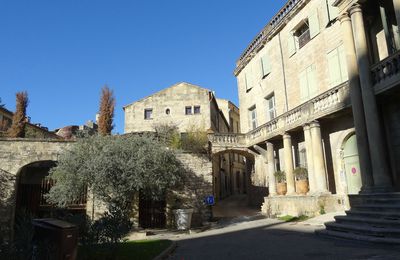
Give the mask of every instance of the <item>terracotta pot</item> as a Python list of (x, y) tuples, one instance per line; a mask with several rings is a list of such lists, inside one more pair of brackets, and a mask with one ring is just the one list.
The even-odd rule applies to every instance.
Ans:
[(286, 183), (277, 183), (277, 194), (280, 195), (285, 195), (287, 192), (287, 187)]
[(309, 190), (309, 185), (308, 180), (297, 180), (296, 183), (296, 193), (299, 194), (306, 195)]

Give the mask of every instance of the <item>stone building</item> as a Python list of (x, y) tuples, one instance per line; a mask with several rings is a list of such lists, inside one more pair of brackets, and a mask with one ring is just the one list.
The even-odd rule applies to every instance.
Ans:
[[(28, 138), (49, 138), (53, 139), (55, 138), (59, 138), (57, 135), (49, 131), (47, 127), (44, 127), (40, 124), (34, 124), (30, 122), (30, 118), (28, 116), (27, 121), (27, 122), (25, 126), (25, 137)], [(3, 107), (0, 107), (0, 137), (3, 137), (7, 135), (7, 131), (10, 126), (11, 126), (12, 122), (13, 112), (12, 112), (7, 109)]]
[[(399, 87), (399, 37), (400, 1), (312, 0), (289, 0), (254, 39), (239, 58), (234, 72), (238, 82), (241, 134), (217, 134), (210, 137), (214, 151), (220, 152), (225, 147), (255, 153), (255, 175), (268, 186), (269, 194), (265, 199), (262, 209), (268, 215), (299, 214), (313, 215), (327, 211), (352, 208), (347, 217), (327, 226), (331, 232), (355, 230), (350, 224), (364, 219), (364, 225), (377, 222), (373, 215), (361, 214), (357, 211), (382, 211), (384, 217), (386, 208), (395, 207), (378, 205), (380, 200), (389, 201), (399, 198), (398, 193), (383, 193), (400, 190), (399, 146), (400, 127)], [(306, 195), (300, 195), (296, 185), (297, 179), (294, 175), (297, 167), (306, 168), (308, 173), (309, 191)], [(285, 172), (287, 191), (285, 195), (277, 195), (277, 183), (274, 173), (279, 170)], [(389, 234), (381, 225), (382, 233)], [(359, 228), (365, 235), (367, 229)]]
[[(240, 128), (239, 115), (239, 109), (230, 101), (221, 99), (217, 99), (212, 91), (186, 82), (181, 82), (142, 99), (134, 102), (124, 107), (125, 117), (125, 133), (132, 133), (155, 132), (157, 127), (164, 125), (175, 126), (183, 139), (191, 132), (198, 131), (205, 133), (209, 132), (216, 133), (238, 133)], [(231, 195), (247, 193), (248, 178), (246, 162), (242, 156), (231, 152), (226, 152), (213, 155), (211, 159), (205, 154), (196, 159), (196, 156), (184, 153), (178, 156), (183, 163), (193, 174), (193, 183), (202, 183), (198, 185), (188, 185), (194, 188), (187, 191), (188, 197), (196, 197), (196, 201), (201, 204), (206, 195), (214, 195), (217, 200), (225, 198)], [(202, 187), (201, 190), (208, 191), (208, 193), (201, 192), (198, 195), (198, 187)], [(161, 203), (148, 202), (147, 205), (151, 204), (158, 205)], [(205, 170), (207, 167), (211, 167), (209, 171)], [(192, 166), (197, 164), (197, 168)], [(168, 214), (168, 204), (167, 206), (167, 216)]]

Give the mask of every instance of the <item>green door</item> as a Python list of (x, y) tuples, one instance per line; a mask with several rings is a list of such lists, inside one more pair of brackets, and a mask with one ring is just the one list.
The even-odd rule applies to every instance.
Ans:
[(355, 135), (352, 135), (346, 142), (344, 146), (344, 161), (346, 177), (348, 189), (348, 194), (358, 194), (360, 190), (362, 185), (360, 168), (359, 161), (357, 143)]

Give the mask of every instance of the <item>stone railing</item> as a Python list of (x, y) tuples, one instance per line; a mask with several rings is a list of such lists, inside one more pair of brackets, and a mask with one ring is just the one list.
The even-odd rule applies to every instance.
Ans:
[(245, 143), (244, 134), (236, 133), (217, 133), (213, 134), (210, 134), (209, 136), (209, 140), (213, 145), (226, 146), (230, 146), (235, 145), (239, 146), (241, 145), (245, 145)]
[(330, 109), (330, 107), (334, 106), (341, 101), (341, 88), (335, 88), (319, 96), (312, 101), (314, 114), (315, 113), (320, 112), (326, 111), (324, 110)]
[(285, 132), (301, 126), (312, 121), (341, 110), (349, 106), (350, 106), (349, 87), (348, 83), (346, 82), (325, 92), (293, 109), (254, 129), (245, 134), (233, 133), (218, 133), (209, 135), (209, 140), (214, 147), (230, 149), (235, 148), (246, 148), (266, 141), (278, 135), (281, 135)]
[(349, 94), (349, 87), (347, 82), (325, 92), (295, 108), (258, 127), (256, 129), (252, 130), (246, 134), (246, 145), (251, 146), (263, 141), (265, 141), (273, 137), (312, 121), (340, 110), (350, 105)]
[(372, 81), (374, 88), (375, 92), (378, 93), (382, 92), (394, 86), (399, 82), (400, 78), (400, 50), (380, 62), (376, 64), (371, 67), (371, 73)]

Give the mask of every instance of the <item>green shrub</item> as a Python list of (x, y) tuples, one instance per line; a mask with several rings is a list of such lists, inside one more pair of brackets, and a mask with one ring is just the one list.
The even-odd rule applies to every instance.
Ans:
[(277, 183), (282, 183), (286, 182), (286, 175), (284, 171), (276, 171), (274, 174), (274, 175), (276, 179)]
[(293, 172), (296, 179), (297, 180), (307, 180), (308, 178), (308, 172), (306, 168), (302, 167), (298, 167), (294, 169), (294, 172)]

